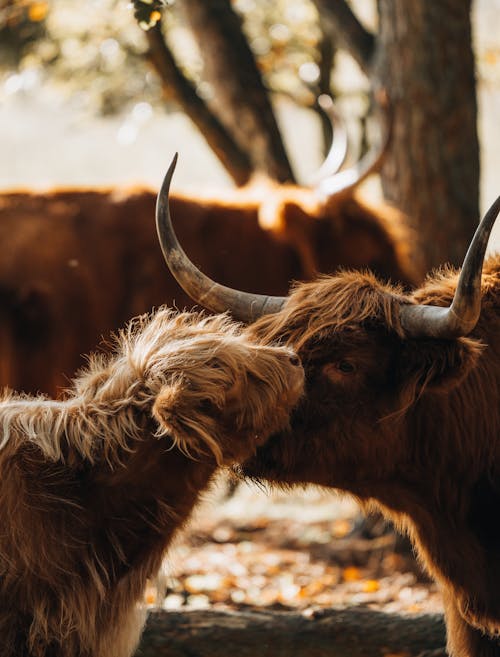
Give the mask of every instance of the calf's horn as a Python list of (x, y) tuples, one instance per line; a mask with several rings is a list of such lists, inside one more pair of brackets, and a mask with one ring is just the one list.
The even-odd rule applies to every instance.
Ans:
[(180, 245), (174, 231), (170, 215), (168, 195), (171, 181), (177, 160), (176, 153), (167, 172), (157, 198), (156, 211), (156, 225), (161, 248), (166, 262), (171, 272), (185, 292), (195, 301), (201, 305), (215, 312), (231, 311), (232, 316), (241, 321), (251, 322), (261, 316), (278, 312), (287, 298), (248, 293), (230, 288), (215, 282), (199, 270), (189, 259)]
[(407, 336), (419, 338), (427, 337), (449, 339), (465, 336), (473, 330), (479, 318), (481, 307), (481, 278), (484, 259), (489, 237), (500, 209), (500, 197), (498, 197), (486, 214), (477, 228), (464, 260), (454, 297), (451, 306), (447, 308), (425, 305), (407, 305), (402, 307), (400, 313), (401, 324)]

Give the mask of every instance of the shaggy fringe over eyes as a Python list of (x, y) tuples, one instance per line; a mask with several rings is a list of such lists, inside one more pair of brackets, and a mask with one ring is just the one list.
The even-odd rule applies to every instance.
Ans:
[(371, 272), (345, 271), (336, 276), (322, 276), (314, 282), (298, 284), (292, 292), (280, 314), (267, 316), (257, 321), (252, 330), (272, 341), (281, 336), (286, 336), (288, 342), (299, 352), (310, 340), (352, 324), (358, 325), (365, 321), (378, 320), (402, 337), (403, 333), (399, 318), (400, 303), (409, 303), (408, 298), (404, 296), (400, 287), (382, 284)]
[[(181, 374), (173, 379), (160, 393), (154, 407), (154, 413), (160, 424), (157, 435), (166, 435), (171, 427), (175, 442), (186, 455), (197, 456), (207, 455), (207, 448), (216, 458), (220, 465), (223, 461), (223, 455), (219, 445), (213, 438), (216, 433), (217, 422), (222, 414), (229, 418), (236, 431), (250, 428), (257, 436), (262, 426), (268, 430), (273, 421), (268, 414), (278, 391), (286, 391), (291, 385), (282, 367), (277, 367), (275, 346), (248, 344), (246, 336), (236, 333), (226, 334), (215, 343), (210, 341), (206, 354), (202, 345), (197, 345), (197, 359), (205, 359), (205, 366), (193, 368), (185, 366)], [(276, 418), (283, 424), (284, 419), (275, 407)], [(193, 445), (193, 436), (198, 438)]]
[(200, 397), (200, 391), (192, 388), (189, 381), (181, 375), (170, 384), (166, 390), (160, 393), (153, 407), (153, 414), (159, 424), (154, 437), (161, 438), (168, 435), (172, 441), (172, 446), (180, 450), (184, 455), (193, 460), (212, 454), (219, 466), (223, 463), (223, 451), (213, 436), (216, 432), (216, 423), (213, 417), (207, 415), (206, 411), (200, 416), (199, 410), (201, 406), (210, 404), (215, 410), (223, 407), (225, 399), (224, 391), (220, 386), (213, 384), (203, 391), (203, 398)]
[[(2, 430), (1, 451), (13, 440), (32, 440), (50, 460), (65, 460), (68, 448), (92, 462), (101, 457), (112, 464), (120, 460), (119, 454), (130, 450), (130, 439), (140, 439), (142, 430), (136, 423), (136, 410), (154, 404), (154, 399), (173, 373), (198, 368), (201, 360), (209, 361), (214, 355), (214, 350), (237, 340), (240, 327), (226, 315), (207, 316), (202, 313), (181, 313), (164, 308), (136, 318), (114, 337), (112, 355), (95, 354), (90, 356), (88, 366), (77, 376), (63, 401), (56, 401), (6, 392), (0, 402)], [(207, 446), (217, 456), (220, 450), (205, 432), (204, 439)]]
[[(128, 330), (120, 335), (120, 340), (132, 366), (159, 398), (154, 405), (156, 418), (161, 421), (160, 405), (169, 403), (172, 410), (172, 422), (165, 427), (160, 423), (155, 435), (159, 438), (168, 434), (176, 447), (191, 459), (212, 454), (220, 465), (223, 461), (223, 454), (220, 446), (214, 438), (217, 423), (200, 406), (207, 403), (221, 411), (225, 403), (228, 385), (233, 385), (236, 377), (244, 378), (245, 373), (236, 355), (241, 327), (227, 315), (207, 316), (202, 313), (189, 313), (177, 314), (167, 309), (157, 314), (152, 323), (144, 317), (129, 325)], [(220, 368), (210, 367), (209, 362), (218, 356)], [(165, 385), (169, 389), (162, 394)]]

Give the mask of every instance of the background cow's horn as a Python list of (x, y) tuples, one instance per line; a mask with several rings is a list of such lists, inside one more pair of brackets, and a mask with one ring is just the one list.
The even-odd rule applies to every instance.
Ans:
[(323, 198), (342, 195), (350, 192), (364, 181), (370, 175), (379, 169), (386, 154), (391, 139), (393, 126), (393, 113), (385, 89), (381, 88), (374, 94), (375, 115), (378, 126), (378, 134), (375, 142), (365, 155), (351, 167), (338, 171), (332, 175), (323, 178), (315, 187), (316, 193)]
[(479, 318), (481, 307), (481, 281), (483, 262), (490, 234), (500, 209), (500, 197), (498, 197), (479, 224), (465, 257), (454, 297), (450, 308), (445, 308), (425, 305), (403, 306), (400, 315), (402, 327), (408, 337), (428, 337), (448, 339), (464, 336), (471, 332), (475, 326)]
[(318, 185), (322, 181), (336, 174), (340, 169), (344, 163), (347, 156), (348, 144), (348, 139), (346, 123), (341, 115), (337, 110), (331, 96), (322, 93), (317, 100), (317, 105), (329, 120), (332, 132), (332, 141), (327, 155), (320, 167), (307, 181), (308, 186)]
[(175, 234), (170, 217), (168, 196), (171, 181), (177, 160), (176, 153), (168, 170), (157, 198), (156, 211), (156, 225), (161, 248), (166, 262), (171, 272), (185, 292), (195, 301), (201, 305), (215, 312), (230, 311), (233, 316), (240, 321), (251, 322), (263, 315), (278, 312), (287, 298), (246, 293), (216, 283), (198, 269), (189, 259), (180, 245)]

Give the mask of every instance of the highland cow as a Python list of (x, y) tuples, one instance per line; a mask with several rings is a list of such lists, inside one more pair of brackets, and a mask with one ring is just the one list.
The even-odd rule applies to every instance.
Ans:
[(165, 256), (173, 273), (192, 297), (213, 310), (230, 309), (237, 318), (250, 323), (246, 335), (264, 342), (279, 341), (295, 349), (302, 360), (306, 374), (306, 393), (292, 415), (290, 427), (273, 435), (242, 467), (245, 475), (286, 485), (311, 483), (346, 491), (366, 505), (380, 509), (404, 531), (408, 533), (424, 565), (441, 587), (444, 597), (449, 650), (453, 657), (488, 657), (500, 655), (500, 533), (497, 520), (500, 499), (500, 255), (491, 255), (483, 264), (488, 238), (500, 208), (500, 197), (493, 205), (477, 229), (460, 273), (447, 268), (435, 273), (410, 295), (368, 273), (346, 271), (295, 286), (287, 298), (254, 295), (223, 287), (208, 279), (187, 260), (173, 232), (166, 202), (171, 168), (158, 203), (158, 226)]
[(117, 337), (113, 354), (91, 356), (88, 367), (76, 378), (63, 401), (6, 393), (0, 403), (0, 657), (129, 657), (139, 638), (143, 617), (138, 608), (148, 577), (154, 577), (172, 537), (186, 521), (202, 490), (206, 489), (217, 467), (245, 459), (273, 432), (285, 429), (290, 411), (302, 392), (303, 372), (298, 359), (289, 348), (259, 345), (242, 336), (239, 327), (226, 316), (205, 317), (163, 309), (134, 320)]

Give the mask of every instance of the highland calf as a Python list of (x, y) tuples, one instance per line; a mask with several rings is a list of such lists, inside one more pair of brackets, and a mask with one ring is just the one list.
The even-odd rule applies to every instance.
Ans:
[(208, 317), (162, 309), (152, 315), (136, 319), (118, 335), (113, 355), (93, 355), (87, 368), (76, 378), (63, 401), (6, 393), (0, 403), (0, 657), (129, 657), (137, 643), (143, 619), (138, 607), (148, 577), (154, 577), (174, 533), (184, 524), (199, 496), (208, 485), (217, 467), (248, 458), (271, 433), (285, 429), (289, 414), (302, 392), (303, 372), (298, 359), (289, 348), (259, 345), (242, 336), (239, 326), (224, 316)]
[(242, 467), (245, 475), (281, 484), (316, 484), (349, 492), (366, 505), (378, 508), (409, 534), (424, 565), (443, 589), (449, 650), (453, 657), (500, 657), (500, 532), (498, 519), (500, 497), (500, 255), (490, 256), (483, 265), (488, 238), (500, 208), (499, 197), (478, 227), (460, 274), (447, 268), (430, 276), (426, 282), (411, 294), (405, 294), (400, 288), (382, 283), (372, 274), (347, 271), (296, 286), (287, 298), (253, 295), (226, 288), (208, 279), (188, 261), (175, 237), (164, 196), (168, 191), (170, 171), (158, 204), (158, 224), (165, 257), (174, 274), (192, 297), (213, 310), (230, 309), (235, 317), (250, 323), (245, 334), (264, 343), (279, 341), (293, 348), (302, 359), (306, 375), (306, 393), (292, 414), (290, 427), (273, 435)]

